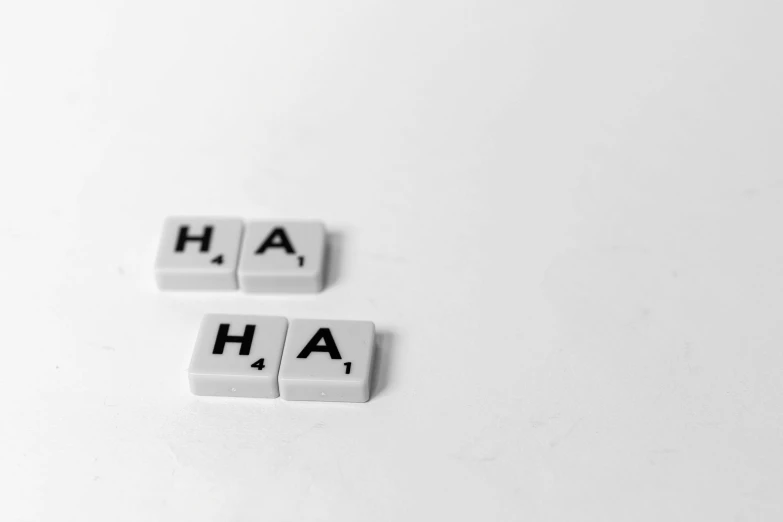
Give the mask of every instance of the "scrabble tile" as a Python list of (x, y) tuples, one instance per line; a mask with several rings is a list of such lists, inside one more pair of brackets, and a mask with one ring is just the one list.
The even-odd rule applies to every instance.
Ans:
[(279, 377), (281, 397), (287, 400), (365, 402), (369, 399), (371, 372), (374, 353), (375, 325), (368, 321), (348, 321), (293, 319), (290, 324), (283, 354)]
[(156, 280), (159, 288), (167, 290), (231, 290), (237, 288), (236, 272), (240, 247), (242, 238), (243, 224), (241, 220), (231, 218), (173, 217), (166, 219), (155, 265)]
[(203, 319), (189, 367), (189, 382), (192, 393), (197, 395), (272, 398), (279, 397), (278, 374), (288, 322), (284, 317), (208, 314)]
[(238, 270), (239, 284), (245, 292), (274, 293), (300, 293), (319, 292), (323, 285), (323, 271), (325, 244), (325, 226), (319, 222), (286, 222), (254, 221), (247, 224)]

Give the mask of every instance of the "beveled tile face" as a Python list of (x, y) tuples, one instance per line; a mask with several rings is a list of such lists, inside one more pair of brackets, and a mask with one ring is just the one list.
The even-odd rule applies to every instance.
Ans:
[(236, 273), (243, 230), (242, 220), (231, 218), (186, 217), (171, 217), (165, 221), (155, 265), (156, 283), (161, 290), (233, 290), (237, 288)]
[(323, 270), (326, 234), (324, 225), (316, 221), (288, 222), (254, 221), (247, 225), (240, 258), (238, 273), (239, 284), (243, 291), (254, 293), (308, 293), (321, 291), (323, 284)]
[(279, 396), (278, 374), (288, 323), (284, 317), (210, 314), (203, 318), (189, 368), (189, 379), (191, 391), (197, 395), (274, 398)]
[(371, 373), (374, 354), (375, 332), (374, 323), (367, 321), (347, 321), (295, 319), (290, 322), (279, 375), (281, 398), (288, 400), (362, 402), (369, 400)]

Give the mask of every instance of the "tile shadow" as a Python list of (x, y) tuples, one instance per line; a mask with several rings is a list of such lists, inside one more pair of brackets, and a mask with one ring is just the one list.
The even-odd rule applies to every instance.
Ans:
[(332, 287), (339, 281), (342, 272), (346, 243), (345, 234), (340, 231), (328, 231), (326, 239), (326, 247), (324, 259), (325, 274), (324, 283), (325, 289)]
[(393, 364), (395, 335), (391, 332), (386, 330), (381, 330), (376, 333), (376, 339), (375, 354), (373, 362), (371, 390), (371, 400), (380, 395), (382, 395), (389, 385), (391, 372)]

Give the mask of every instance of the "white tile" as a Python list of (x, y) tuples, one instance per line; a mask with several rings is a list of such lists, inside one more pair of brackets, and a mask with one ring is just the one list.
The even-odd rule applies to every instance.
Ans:
[(166, 290), (232, 290), (237, 288), (236, 273), (240, 247), (242, 239), (243, 224), (240, 219), (228, 218), (186, 217), (171, 217), (165, 221), (155, 265), (156, 282), (159, 288)]
[(274, 398), (279, 396), (278, 383), (278, 374), (288, 322), (284, 317), (208, 314), (202, 321), (189, 369), (190, 390), (196, 395)]
[(326, 234), (324, 224), (316, 221), (286, 222), (254, 221), (247, 224), (238, 271), (239, 285), (243, 291), (257, 293), (310, 293), (319, 292), (323, 286), (323, 270)]
[(279, 375), (281, 398), (288, 400), (363, 402), (369, 400), (375, 338), (375, 325), (368, 321), (350, 321), (293, 319), (290, 324)]

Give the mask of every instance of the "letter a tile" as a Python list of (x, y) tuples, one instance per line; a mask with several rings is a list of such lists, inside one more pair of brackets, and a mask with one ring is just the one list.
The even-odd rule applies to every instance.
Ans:
[(286, 400), (366, 402), (370, 395), (370, 382), (374, 352), (375, 325), (368, 321), (351, 321), (292, 319), (286, 340), (279, 377), (281, 397)]
[(321, 222), (266, 222), (256, 221), (248, 223), (238, 270), (239, 284), (243, 291), (254, 293), (310, 293), (319, 292), (323, 285), (323, 269), (325, 245), (325, 228)]

